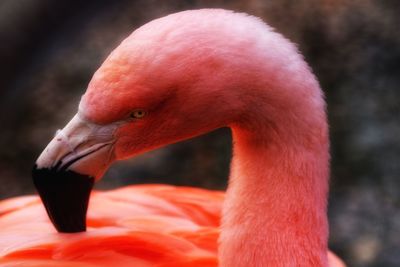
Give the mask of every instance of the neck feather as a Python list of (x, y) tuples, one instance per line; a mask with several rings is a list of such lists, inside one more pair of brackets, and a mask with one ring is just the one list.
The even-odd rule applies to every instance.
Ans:
[[(316, 111), (322, 114), (319, 118), (307, 123), (300, 122), (294, 119), (292, 123), (275, 124), (269, 120), (265, 119), (264, 123), (256, 122), (250, 126), (237, 125), (233, 127), (234, 153), (231, 169), (231, 175), (224, 208), (220, 246), (220, 258), (222, 267), (236, 267), (251, 266), (255, 267), (322, 266), (327, 266), (327, 245), (328, 229), (326, 212), (329, 164), (329, 146), (325, 115), (323, 110)], [(280, 121), (290, 121), (291, 118), (279, 118)]]

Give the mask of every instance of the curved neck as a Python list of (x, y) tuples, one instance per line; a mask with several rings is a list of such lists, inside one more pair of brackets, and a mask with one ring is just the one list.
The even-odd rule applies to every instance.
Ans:
[[(234, 153), (231, 169), (231, 174), (224, 209), (220, 242), (220, 255), (221, 267), (235, 267), (252, 266), (256, 267), (321, 266), (327, 267), (327, 246), (328, 228), (326, 210), (327, 201), (329, 162), (329, 146), (325, 115), (323, 110), (319, 110), (322, 115), (307, 127), (302, 127), (300, 123), (285, 123), (281, 126), (265, 119), (262, 124), (263, 117), (251, 125), (237, 125), (232, 127), (234, 144)], [(279, 121), (289, 120), (292, 118), (279, 118)], [(287, 112), (281, 114), (291, 114)]]

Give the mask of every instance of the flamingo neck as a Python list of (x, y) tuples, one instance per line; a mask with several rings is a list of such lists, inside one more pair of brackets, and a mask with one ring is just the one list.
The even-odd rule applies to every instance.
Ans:
[(273, 124), (265, 122), (264, 126), (245, 127), (232, 127), (234, 144), (234, 155), (231, 167), (231, 175), (224, 208), (220, 244), (220, 260), (221, 267), (237, 267), (250, 266), (275, 267), (302, 266), (327, 267), (327, 248), (328, 226), (326, 213), (329, 161), (327, 128), (324, 114), (319, 122), (309, 128), (293, 125), (291, 129), (287, 124), (281, 129)]

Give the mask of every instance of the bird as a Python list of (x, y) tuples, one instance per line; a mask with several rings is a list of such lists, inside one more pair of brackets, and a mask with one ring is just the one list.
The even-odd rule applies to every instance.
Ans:
[[(327, 199), (329, 176), (329, 137), (324, 96), (316, 77), (295, 45), (259, 18), (243, 13), (220, 9), (201, 9), (178, 12), (152, 21), (137, 29), (114, 50), (94, 74), (79, 104), (77, 113), (63, 129), (59, 130), (38, 158), (32, 171), (34, 184), (40, 197), (20, 197), (1, 204), (0, 237), (6, 248), (0, 249), (0, 264), (19, 263), (25, 259), (32, 260), (25, 266), (108, 266), (116, 264), (127, 266), (154, 266), (287, 267), (291, 266), (334, 267), (344, 266), (343, 262), (328, 249)], [(227, 192), (163, 185), (139, 185), (103, 192), (92, 191), (93, 184), (100, 179), (113, 162), (133, 157), (151, 150), (201, 135), (222, 127), (229, 127), (232, 133), (233, 149)], [(58, 232), (54, 231), (45, 216), (46, 212)], [(15, 235), (24, 236), (14, 242)]]

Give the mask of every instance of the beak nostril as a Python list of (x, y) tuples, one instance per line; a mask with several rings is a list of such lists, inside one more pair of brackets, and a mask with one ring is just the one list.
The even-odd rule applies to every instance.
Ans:
[(112, 145), (109, 143), (105, 143), (103, 144), (99, 144), (91, 146), (91, 147), (82, 153), (78, 153), (74, 152), (72, 157), (68, 157), (73, 153), (69, 153), (65, 155), (59, 163), (57, 163), (57, 168), (54, 169), (61, 171), (66, 171), (71, 165), (85, 157), (86, 157), (94, 153), (95, 153), (105, 147)]

